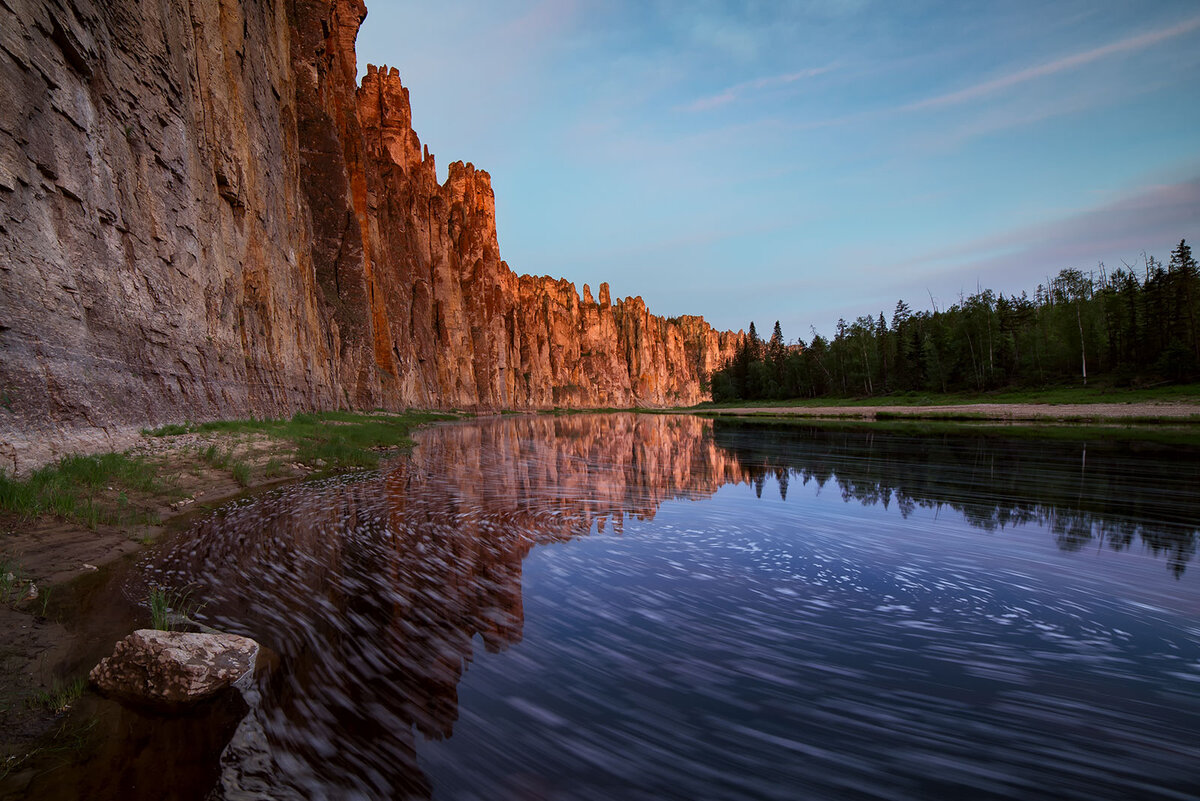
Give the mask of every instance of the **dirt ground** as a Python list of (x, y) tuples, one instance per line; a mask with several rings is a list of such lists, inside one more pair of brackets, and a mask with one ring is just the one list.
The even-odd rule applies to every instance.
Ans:
[(1200, 404), (1173, 402), (1132, 402), (1126, 403), (1068, 404), (1018, 404), (988, 403), (930, 406), (833, 406), (807, 407), (783, 406), (778, 407), (754, 406), (714, 409), (705, 413), (728, 415), (764, 414), (805, 417), (855, 417), (874, 420), (881, 411), (889, 416), (936, 417), (963, 415), (994, 420), (1067, 420), (1091, 419), (1118, 422), (1123, 419), (1140, 418), (1183, 418), (1200, 415)]

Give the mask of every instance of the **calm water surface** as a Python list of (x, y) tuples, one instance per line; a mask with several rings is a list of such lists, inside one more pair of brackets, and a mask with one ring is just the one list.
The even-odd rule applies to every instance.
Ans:
[(1200, 794), (1200, 592), (1194, 556), (1200, 510), (1200, 455), (1185, 448), (944, 436), (918, 438), (802, 429), (745, 428), (688, 417), (597, 415), (501, 419), (444, 426), (422, 432), (414, 459), (359, 480), (297, 486), (235, 506), (205, 520), (144, 570), (145, 579), (192, 586), (209, 624), (255, 637), (279, 656), (222, 758), (222, 791), (227, 798), (649, 799), (654, 798), (1191, 798)]

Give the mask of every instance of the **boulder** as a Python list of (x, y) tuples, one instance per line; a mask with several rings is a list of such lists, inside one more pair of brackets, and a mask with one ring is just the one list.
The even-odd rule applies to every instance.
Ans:
[(212, 697), (253, 671), (260, 645), (250, 638), (224, 633), (198, 633), (144, 629), (136, 631), (117, 643), (112, 655), (100, 661), (88, 676), (102, 693), (121, 701), (153, 707), (176, 708)]

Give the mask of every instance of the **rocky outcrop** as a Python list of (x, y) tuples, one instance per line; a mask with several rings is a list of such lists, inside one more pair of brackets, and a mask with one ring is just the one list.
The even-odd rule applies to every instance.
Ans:
[(469, 164), (451, 163), (444, 183), (412, 126), (408, 92), (395, 69), (371, 67), (357, 86), (354, 41), (366, 11), (360, 0), (170, 0), (150, 5), (129, 0), (4, 0), (0, 5), (0, 461), (16, 470), (79, 446), (111, 447), (140, 426), (185, 419), (289, 414), (302, 409), (345, 407), (542, 408), (552, 406), (659, 405), (700, 401), (704, 377), (734, 350), (740, 334), (718, 333), (696, 316), (667, 320), (650, 314), (639, 297), (612, 302), (601, 284), (598, 301), (563, 280), (516, 275), (499, 256), (490, 176)]
[(142, 706), (172, 708), (186, 705), (210, 698), (237, 682), (253, 670), (259, 647), (255, 641), (242, 636), (220, 633), (194, 633), (146, 629), (136, 631), (117, 643), (112, 655), (102, 660), (90, 673), (89, 679), (106, 695)]

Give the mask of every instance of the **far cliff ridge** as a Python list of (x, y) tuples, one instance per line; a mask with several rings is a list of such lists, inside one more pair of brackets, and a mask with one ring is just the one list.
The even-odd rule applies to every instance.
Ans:
[(705, 399), (705, 377), (735, 353), (742, 334), (716, 331), (700, 317), (664, 318), (651, 314), (639, 296), (611, 302), (606, 283), (593, 292), (550, 277), (517, 276), (499, 256), (491, 176), (468, 163), (454, 162), (439, 185), (433, 157), (413, 130), (408, 92), (395, 68), (369, 66), (359, 86), (354, 43), (367, 8), (356, 0), (284, 4), (245, 0), (216, 6), (191, 0), (150, 7), (130, 0), (111, 2), (16, 0), (0, 7), (0, 41), (10, 58), (0, 59), (0, 85), (7, 86), (0, 127), (0, 389), (0, 463), (12, 471), (72, 450), (124, 447), (140, 427), (189, 419), (283, 416), (306, 409), (424, 407), (473, 409), (690, 405)]

